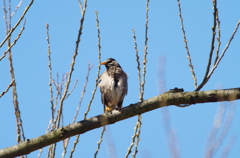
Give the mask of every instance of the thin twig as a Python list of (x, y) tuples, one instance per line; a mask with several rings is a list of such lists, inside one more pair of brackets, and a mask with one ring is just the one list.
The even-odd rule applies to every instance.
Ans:
[[(69, 74), (65, 73), (62, 76), (62, 80), (59, 84), (59, 76), (57, 71), (57, 77), (56, 82), (53, 78), (52, 81), (52, 83), (55, 87), (56, 91), (56, 95), (55, 100), (56, 101), (53, 107), (51, 105), (52, 115), (51, 117), (55, 118), (54, 117), (57, 107), (59, 101), (59, 97), (60, 99), (62, 95), (62, 87), (65, 82), (68, 75)], [(53, 120), (52, 122), (51, 118), (48, 126), (46, 132), (47, 133), (51, 131), (56, 130), (56, 120)], [(49, 157), (53, 158), (55, 153), (54, 151), (56, 146), (55, 147), (56, 143), (52, 144), (51, 144), (48, 149), (48, 157)], [(54, 99), (53, 100), (54, 102)]]
[[(73, 57), (74, 61), (75, 59), (77, 54), (78, 48), (80, 42), (80, 38), (82, 33), (84, 18), (85, 18), (85, 14), (87, 5), (87, 0), (84, 0), (84, 7), (82, 7), (82, 4), (80, 0), (79, 2), (81, 6), (80, 8), (81, 10), (82, 17), (80, 21), (80, 27), (78, 37), (76, 42), (76, 46), (75, 53)], [(70, 153), (70, 157), (72, 157), (75, 150), (75, 148), (78, 142), (78, 140), (80, 136), (79, 134), (77, 137), (76, 135), (76, 142), (75, 140), (74, 145), (71, 152)], [(74, 62), (73, 64), (72, 62), (71, 66), (70, 75), (69, 75), (71, 79), (71, 71), (73, 71)], [(66, 87), (67, 90), (67, 83), (65, 87)], [(69, 80), (68, 82), (70, 82)]]
[(219, 57), (219, 52), (221, 45), (221, 33), (220, 24), (219, 15), (219, 11), (217, 10), (216, 20), (217, 22), (218, 35), (217, 39), (218, 43), (216, 51), (216, 56), (214, 64), (215, 65)]
[(71, 149), (69, 158), (72, 158), (73, 157), (73, 153), (74, 153), (77, 143), (79, 142), (80, 134), (78, 134), (75, 139), (72, 150)]
[[(52, 81), (53, 85), (55, 86), (56, 92), (55, 103), (53, 107), (51, 107), (52, 109), (52, 117), (54, 118), (55, 113), (57, 108), (57, 106), (62, 95), (63, 84), (64, 84), (68, 75), (69, 74), (65, 73), (62, 76), (62, 80), (59, 84), (59, 78), (58, 71), (56, 77), (57, 77), (56, 82), (53, 78)], [(55, 154), (54, 149), (55, 151), (56, 145), (56, 143), (52, 144), (51, 144), (48, 149), (48, 156), (46, 157), (50, 157), (53, 158)], [(56, 124), (57, 120), (56, 119), (52, 121), (51, 120), (47, 129), (47, 133), (50, 131), (48, 131), (49, 129), (53, 131), (54, 130), (56, 130)]]
[(215, 64), (212, 69), (208, 76), (208, 78), (210, 78), (212, 74), (217, 67), (221, 60), (225, 54), (225, 53), (229, 47), (235, 35), (238, 30), (240, 24), (240, 20), (236, 25), (236, 27), (233, 32), (226, 46), (222, 52), (221, 56), (220, 56)]
[[(144, 52), (143, 70), (143, 73), (141, 77), (140, 72), (140, 65), (138, 53), (136, 38), (134, 29), (132, 29), (134, 42), (134, 46), (136, 53), (136, 57), (138, 73), (139, 84), (140, 96), (139, 95), (140, 102), (143, 102), (144, 88), (146, 81), (145, 79), (146, 71), (147, 56), (148, 52), (147, 53), (148, 47), (148, 23), (149, 1), (151, 0), (146, 0), (146, 14), (145, 31), (145, 40), (144, 45), (145, 43)], [(134, 129), (134, 135), (132, 136), (132, 140), (127, 152), (126, 157), (127, 158), (131, 152), (131, 150), (134, 145), (135, 141), (136, 141), (134, 153), (133, 152), (132, 157), (136, 157), (138, 150), (138, 146), (140, 139), (140, 132), (142, 123), (141, 120), (141, 115), (138, 115), (138, 117), (136, 125)]]
[[(144, 42), (145, 46), (144, 53), (143, 70), (142, 79), (141, 88), (142, 92), (140, 98), (140, 102), (143, 102), (144, 99), (143, 98), (145, 90), (144, 91), (145, 87), (146, 79), (145, 80), (146, 72), (147, 57), (148, 51), (148, 23), (149, 19), (148, 18), (149, 8), (149, 4), (150, 0), (146, 0), (146, 15), (145, 32), (145, 44)], [(140, 139), (140, 134), (142, 122), (141, 120), (142, 116), (140, 115), (138, 115), (138, 117), (136, 129), (136, 138), (135, 138), (136, 140), (135, 149), (133, 154), (132, 155), (133, 158), (135, 158), (137, 154), (138, 150), (138, 146)]]
[(104, 133), (106, 129), (106, 126), (104, 126), (100, 135), (100, 138), (99, 142), (97, 142), (98, 145), (96, 151), (94, 155), (94, 158), (96, 158), (98, 153), (100, 149), (101, 143), (103, 140), (102, 141)]
[[(24, 131), (22, 123), (21, 115), (20, 114), (20, 110), (18, 102), (18, 97), (17, 93), (16, 82), (14, 72), (12, 56), (11, 50), (10, 45), (11, 47), (11, 38), (9, 37), (5, 42), (7, 41), (8, 53), (9, 57), (8, 57), (10, 69), (10, 75), (12, 82), (12, 93), (14, 109), (15, 116), (16, 122), (16, 126), (17, 140), (18, 144), (25, 141)], [(10, 31), (11, 27), (11, 0), (8, 1), (8, 10), (7, 12), (6, 7), (5, 0), (3, 1), (4, 5), (3, 8), (4, 14), (4, 18), (6, 29), (6, 37)], [(20, 156), (20, 158), (27, 157), (26, 155), (22, 155), (24, 156)], [(21, 30), (20, 32), (22, 32)]]
[[(68, 92), (68, 90), (71, 80), (72, 75), (74, 68), (76, 58), (78, 54), (78, 49), (80, 41), (80, 38), (82, 34), (83, 26), (85, 15), (87, 4), (87, 0), (85, 0), (84, 3), (84, 8), (82, 12), (82, 17), (81, 17), (79, 30), (77, 38), (76, 45), (73, 56), (72, 57), (72, 63), (70, 65), (70, 69), (68, 75), (67, 80), (65, 84), (65, 88), (63, 93), (63, 97), (62, 95), (60, 101), (60, 106), (58, 112), (57, 118), (57, 122), (56, 127), (59, 128), (60, 124), (60, 122), (62, 114), (63, 107), (63, 103)], [(53, 156), (55, 155), (56, 143), (53, 148), (53, 152), (54, 152)]]
[(6, 93), (7, 93), (12, 86), (14, 82), (14, 80), (12, 80), (12, 81), (8, 86), (5, 91), (4, 91), (0, 94), (0, 98)]
[(72, 93), (74, 89), (75, 89), (78, 82), (78, 79), (76, 79), (75, 83), (74, 81), (74, 86), (73, 87), (67, 95), (65, 99), (67, 99)]
[[(100, 34), (99, 21), (98, 16), (98, 12), (99, 11), (95, 10), (96, 16), (96, 24), (98, 35), (97, 33), (98, 41), (98, 58), (99, 60), (98, 71), (99, 69), (98, 74), (98, 79), (99, 77), (100, 70), (101, 64), (100, 66), (101, 60), (100, 61), (101, 57), (100, 59), (101, 53), (101, 46), (100, 41), (101, 43), (100, 38), (101, 40)], [(106, 126), (104, 126), (100, 135), (100, 139), (98, 143), (97, 141), (97, 147), (96, 151), (94, 155), (94, 158), (96, 158), (99, 150), (100, 150), (102, 139), (104, 134), (106, 130)], [(98, 80), (95, 81), (98, 82)]]
[[(15, 116), (16, 120), (17, 136), (17, 142), (20, 143), (24, 141), (25, 141), (25, 139), (23, 125), (20, 113), (20, 111), (18, 99), (17, 90), (15, 76), (14, 72), (13, 63), (11, 49), (9, 49), (8, 54), (9, 54), (8, 61), (9, 59), (10, 71), (11, 79), (13, 83), (12, 86), (12, 92), (14, 108)], [(7, 17), (7, 12), (4, 12), (6, 27), (6, 33), (7, 35), (10, 31), (11, 27), (11, 0), (9, 0), (8, 13), (8, 20)], [(11, 45), (11, 41), (10, 37), (5, 41), (7, 41), (8, 49)]]
[(82, 13), (83, 9), (83, 8), (82, 5), (83, 7), (81, 0), (78, 0), (81, 13)]
[[(60, 83), (59, 82), (58, 73), (57, 76), (57, 83), (55, 82), (53, 82), (55, 86), (57, 92), (56, 97), (56, 101), (55, 106), (56, 104), (55, 108), (56, 108), (58, 104), (58, 100), (60, 102), (63, 95), (62, 96), (63, 87), (64, 83), (66, 85), (67, 80), (69, 76), (69, 74), (68, 73), (64, 73), (62, 76), (62, 79)], [(63, 106), (62, 108), (60, 104), (59, 106), (58, 111), (56, 118), (53, 123), (52, 126), (52, 130), (54, 130), (58, 128), (59, 128), (58, 126), (57, 128), (57, 123), (60, 126), (60, 121), (62, 124), (63, 127), (63, 115), (61, 111), (61, 115), (59, 115), (59, 111), (62, 110)], [(51, 158), (54, 158), (55, 157), (56, 147), (57, 143), (54, 143), (54, 145), (53, 143), (49, 149), (50, 149), (50, 154)], [(55, 112), (55, 109), (54, 110)]]
[(0, 58), (0, 61), (4, 58), (9, 51), (17, 42), (20, 37), (21, 37), (22, 33), (25, 28), (26, 21), (25, 19), (22, 27), (18, 35), (17, 36), (16, 40), (15, 38), (13, 42), (3, 54)]
[(72, 57), (72, 63), (70, 64), (70, 68), (67, 80), (65, 85), (65, 89), (64, 90), (63, 95), (60, 100), (60, 107), (58, 115), (57, 124), (57, 128), (59, 128), (60, 122), (60, 118), (62, 113), (63, 105), (63, 101), (64, 101), (66, 96), (68, 92), (69, 84), (70, 86), (71, 79), (73, 72), (76, 58), (78, 54), (78, 49), (80, 41), (81, 36), (82, 34), (83, 26), (85, 15), (87, 4), (87, 0), (85, 0), (84, 3), (84, 8), (82, 12), (82, 17), (81, 17), (79, 30), (77, 38), (76, 45), (73, 56)]
[(236, 25), (236, 27), (233, 32), (226, 46), (222, 52), (221, 56), (219, 57), (217, 61), (212, 68), (207, 77), (204, 81), (204, 82), (201, 83), (195, 90), (195, 91), (199, 91), (207, 82), (210, 78), (213, 73), (219, 64), (222, 58), (225, 54), (225, 53), (229, 47), (231, 43), (231, 42), (235, 35), (238, 30), (240, 24), (240, 20)]
[(185, 30), (184, 27), (184, 25), (182, 15), (181, 9), (180, 0), (176, 0), (178, 1), (178, 8), (180, 21), (181, 25), (182, 33), (184, 40), (183, 40), (185, 44), (186, 54), (187, 52), (187, 58), (189, 62), (190, 71), (192, 72), (192, 76), (194, 83), (195, 88), (197, 88), (197, 79), (194, 71), (194, 67), (192, 63), (192, 61), (189, 50), (188, 45), (188, 43)]
[(98, 16), (98, 12), (96, 11), (95, 10), (96, 14), (96, 24), (98, 33), (97, 38), (98, 36), (98, 58), (99, 62), (98, 67), (97, 75), (94, 89), (92, 93), (92, 96), (88, 105), (87, 111), (84, 113), (84, 119), (86, 119), (87, 115), (90, 110), (91, 104), (94, 98), (95, 93), (97, 88), (98, 82), (99, 84), (99, 79), (101, 67), (101, 47), (100, 38), (101, 40), (100, 33), (99, 23)]
[[(80, 99), (78, 106), (76, 110), (76, 112), (73, 119), (72, 123), (75, 123), (76, 121), (76, 119), (78, 115), (82, 102), (83, 98), (84, 98), (84, 94), (85, 94), (88, 81), (91, 69), (92, 69), (93, 65), (90, 65), (90, 63), (88, 63), (88, 69), (86, 77), (86, 81), (85, 81), (83, 89), (81, 94)], [(64, 149), (62, 154), (62, 158), (63, 156), (64, 158), (67, 151), (67, 149), (69, 142), (70, 138), (67, 138), (69, 139), (64, 140)]]
[(12, 27), (8, 34), (2, 42), (1, 41), (0, 48), (1, 48), (5, 42), (6, 42), (13, 32), (17, 27), (23, 19), (27, 12), (31, 6), (33, 4), (34, 0), (31, 0), (31, 1), (27, 7), (25, 9), (22, 15), (19, 19), (18, 21), (13, 28)]
[(136, 130), (137, 128), (136, 133), (136, 139), (135, 137), (136, 140), (135, 149), (133, 154), (132, 155), (133, 158), (135, 158), (138, 151), (138, 146), (140, 139), (140, 135), (142, 122), (141, 119), (142, 115), (138, 115), (138, 119), (137, 124), (136, 128), (137, 126)]
[(213, 0), (213, 10), (214, 8), (213, 16), (213, 20), (212, 35), (211, 47), (210, 49), (209, 58), (207, 68), (205, 74), (204, 79), (207, 78), (210, 68), (212, 59), (212, 53), (213, 55), (215, 40), (216, 32), (217, 20), (216, 22), (217, 16), (217, 11), (218, 13), (217, 4), (217, 0)]
[(125, 158), (129, 158), (128, 157), (132, 151), (131, 150), (134, 145), (135, 141), (135, 139), (137, 135), (136, 136), (138, 126), (138, 122), (137, 122), (135, 127), (134, 128), (134, 135), (132, 136), (132, 140), (130, 146), (127, 151), (127, 155), (126, 153)]
[(22, 5), (23, 0), (21, 0), (17, 6), (16, 7), (14, 11), (12, 12), (11, 17), (13, 17), (13, 15), (17, 12), (18, 8)]
[(53, 87), (52, 82), (53, 84), (52, 71), (52, 67), (51, 52), (50, 38), (49, 31), (49, 24), (46, 24), (46, 32), (47, 38), (46, 38), (48, 46), (48, 59), (49, 75), (49, 86), (50, 98), (51, 108), (52, 114), (51, 119), (51, 123), (52, 125), (54, 121), (55, 107), (57, 105), (54, 105), (53, 88), (52, 90)]
[[(101, 49), (100, 38), (101, 40), (100, 35), (100, 31), (98, 17), (98, 13), (99, 12), (95, 11), (96, 13), (96, 17), (97, 25), (96, 23), (98, 34), (98, 57), (99, 61), (97, 74), (96, 81), (94, 89), (92, 93), (92, 96), (89, 102), (87, 110), (84, 114), (84, 120), (86, 119), (87, 115), (90, 110), (91, 104), (94, 98), (98, 83), (99, 75), (100, 75), (101, 63)], [(73, 156), (73, 152), (75, 151), (76, 146), (79, 141), (80, 135), (77, 135), (75, 139), (75, 141), (73, 145), (73, 147), (70, 153), (70, 158)], [(81, 6), (81, 2), (80, 5)], [(81, 8), (83, 7), (79, 7)]]
[[(134, 46), (136, 53), (136, 59), (138, 72), (139, 88), (139, 100), (142, 101), (143, 101), (142, 85), (141, 82), (141, 75), (140, 70), (141, 72), (139, 57), (138, 53), (137, 42), (136, 38), (135, 31), (136, 30), (132, 29), (134, 42)], [(132, 139), (132, 141), (129, 148), (128, 147), (128, 152), (126, 156), (128, 156), (131, 152), (131, 150), (135, 142), (135, 138), (136, 140), (137, 138), (136, 147), (132, 156), (135, 157), (137, 152), (138, 142), (140, 140), (139, 138), (140, 132), (140, 128), (138, 127), (140, 127), (142, 123), (141, 122), (141, 115), (138, 115), (138, 118), (136, 126), (134, 132), (134, 139)]]
[(2, 7), (4, 15), (3, 16), (5, 24), (6, 35), (7, 33), (8, 35), (8, 29), (9, 31), (8, 27), (7, 22), (8, 24), (7, 19), (7, 15), (6, 4), (5, 0), (3, 0), (3, 7)]
[(92, 64), (91, 66), (89, 62), (88, 65), (88, 72), (87, 70), (86, 80), (82, 91), (80, 99), (76, 112), (74, 116), (74, 118), (72, 122), (73, 123), (75, 123), (76, 119), (78, 115), (78, 111), (80, 110), (81, 104), (84, 97), (84, 95), (86, 91), (87, 84), (89, 79), (90, 72), (93, 66)]
[(140, 74), (141, 70), (139, 58), (138, 51), (137, 43), (137, 39), (135, 34), (135, 30), (133, 28), (132, 30), (133, 34), (132, 37), (133, 35), (134, 44), (134, 48), (136, 52), (136, 60), (137, 64), (138, 74), (139, 88), (139, 99), (141, 99), (141, 93), (142, 89), (141, 84), (141, 72)]
[(209, 54), (208, 62), (205, 74), (203, 79), (200, 85), (196, 88), (195, 87), (195, 91), (199, 91), (207, 82), (209, 79), (208, 77), (209, 73), (212, 60), (213, 50), (214, 52), (215, 37), (216, 35), (217, 21), (218, 10), (217, 5), (217, 0), (213, 0), (213, 20), (212, 35), (211, 46)]
[[(53, 81), (52, 74), (52, 65), (51, 67), (52, 63), (51, 57), (50, 40), (49, 29), (49, 25), (50, 24), (46, 23), (46, 34), (47, 38), (46, 38), (48, 46), (48, 59), (49, 75), (49, 82), (48, 84), (50, 88), (49, 89), (50, 95), (50, 99), (51, 107), (52, 115), (50, 119), (49, 124), (46, 130), (46, 134), (47, 133), (51, 130), (52, 125), (53, 127), (54, 118), (55, 108), (53, 94), (52, 85)], [(43, 151), (41, 148), (39, 151), (38, 158), (40, 158)]]
[(149, 1), (151, 0), (147, 0), (146, 5), (146, 16), (145, 31), (145, 41), (144, 56), (143, 67), (142, 82), (141, 84), (142, 90), (140, 99), (141, 103), (144, 99), (143, 98), (144, 92), (144, 88), (146, 81), (145, 79), (146, 71), (147, 55), (149, 53), (147, 52), (148, 48), (148, 17), (149, 7), (148, 9)]

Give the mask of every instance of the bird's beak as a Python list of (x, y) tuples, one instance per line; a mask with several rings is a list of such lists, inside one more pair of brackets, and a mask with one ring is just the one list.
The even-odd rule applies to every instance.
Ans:
[(106, 62), (102, 62), (101, 65), (106, 65)]

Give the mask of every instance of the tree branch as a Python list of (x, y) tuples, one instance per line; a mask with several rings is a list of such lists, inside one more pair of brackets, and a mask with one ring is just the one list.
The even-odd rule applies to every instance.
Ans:
[(58, 129), (36, 138), (32, 139), (28, 139), (24, 142), (17, 145), (6, 148), (0, 150), (0, 158), (7, 157), (14, 157), (26, 154), (41, 148), (60, 141), (70, 137), (78, 134), (82, 134), (86, 132), (106, 125), (113, 124), (117, 122), (140, 114), (162, 107), (172, 105), (180, 106), (186, 104), (207, 103), (212, 102), (231, 101), (235, 100), (240, 99), (240, 88), (232, 88), (234, 89), (212, 90), (208, 91), (190, 92), (167, 92), (162, 94), (138, 103), (132, 104), (124, 108), (119, 111), (114, 110), (113, 112), (109, 113), (105, 113), (67, 126)]

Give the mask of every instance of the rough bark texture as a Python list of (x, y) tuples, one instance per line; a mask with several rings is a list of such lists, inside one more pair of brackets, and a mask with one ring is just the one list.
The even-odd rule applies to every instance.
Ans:
[(33, 139), (29, 139), (25, 142), (0, 150), (0, 158), (10, 157), (14, 157), (27, 154), (31, 152), (49, 145), (60, 141), (75, 135), (84, 133), (91, 130), (129, 118), (134, 116), (140, 114), (162, 107), (172, 105), (180, 106), (185, 107), (185, 104), (207, 103), (212, 102), (231, 101), (235, 100), (240, 99), (240, 88), (233, 88), (235, 89), (212, 90), (208, 91), (190, 92), (167, 92), (162, 94), (146, 100), (141, 103), (139, 102), (134, 104), (130, 104), (130, 105), (120, 110), (120, 112), (115, 110), (110, 113), (106, 113), (84, 120), (78, 122), (64, 127), (48, 133), (39, 137)]

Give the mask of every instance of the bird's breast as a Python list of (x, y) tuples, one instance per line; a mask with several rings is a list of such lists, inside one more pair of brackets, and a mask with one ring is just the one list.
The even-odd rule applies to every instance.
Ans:
[(103, 92), (107, 94), (113, 98), (120, 98), (120, 97), (122, 94), (122, 89), (121, 87), (122, 81), (121, 79), (117, 80), (105, 73), (101, 76), (101, 83), (100, 81), (99, 86), (101, 90), (101, 92)]

